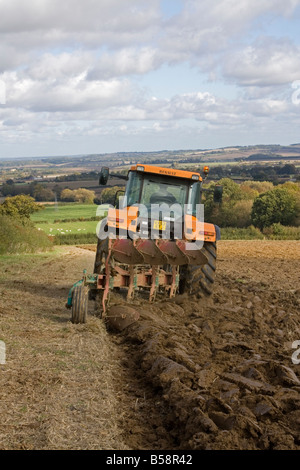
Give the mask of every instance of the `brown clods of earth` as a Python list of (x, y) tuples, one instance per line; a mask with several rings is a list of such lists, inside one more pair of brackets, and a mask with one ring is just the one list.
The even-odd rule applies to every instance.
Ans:
[(291, 357), (298, 357), (293, 346), (300, 338), (300, 241), (220, 241), (218, 245), (217, 272), (214, 293), (209, 297), (195, 298), (182, 295), (168, 300), (159, 295), (156, 302), (151, 304), (140, 294), (129, 304), (120, 292), (112, 295), (108, 316), (115, 319), (123, 315), (125, 323), (116, 329), (98, 317), (92, 302), (86, 325), (72, 325), (64, 306), (69, 287), (80, 278), (84, 268), (93, 269), (94, 251), (75, 247), (61, 248), (59, 256), (50, 256), (19, 266), (2, 264), (0, 292), (0, 339), (6, 342), (7, 363), (0, 366), (0, 449), (66, 449), (255, 450), (300, 450), (300, 364)]
[(168, 301), (163, 300), (146, 308), (140, 308), (140, 320), (127, 328), (122, 335), (124, 342), (135, 345), (134, 353), (137, 364), (145, 375), (146, 380), (159, 390), (170, 411), (167, 418), (171, 434), (178, 443), (180, 449), (239, 449), (251, 450), (300, 449), (300, 365), (292, 362), (292, 342), (300, 339), (299, 293), (300, 281), (300, 242), (224, 242), (219, 244), (218, 257), (217, 280), (214, 293), (210, 298), (195, 299), (178, 297)]

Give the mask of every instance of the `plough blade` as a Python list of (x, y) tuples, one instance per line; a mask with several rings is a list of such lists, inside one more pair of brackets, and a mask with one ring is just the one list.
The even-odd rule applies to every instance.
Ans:
[(177, 266), (184, 265), (189, 263), (189, 259), (187, 255), (182, 251), (174, 241), (166, 240), (161, 239), (157, 241), (159, 249), (164, 253), (168, 260), (168, 264), (172, 265), (173, 266)]
[(154, 266), (168, 264), (168, 259), (166, 255), (161, 251), (157, 245), (154, 240), (143, 239), (139, 239), (136, 243), (136, 247), (138, 251), (142, 254), (145, 261), (145, 264), (148, 264)]
[(135, 322), (139, 319), (140, 315), (138, 311), (126, 305), (115, 305), (110, 308), (106, 317), (106, 322), (114, 329), (121, 331), (128, 327), (130, 325)]
[[(207, 263), (207, 258), (197, 245), (183, 241), (174, 241), (161, 239), (157, 240), (139, 239), (134, 241), (130, 239), (117, 239), (111, 241), (111, 251), (113, 259), (118, 262), (129, 265), (139, 265), (162, 266), (164, 265), (179, 266), (190, 264), (197, 265), (203, 265)], [(192, 246), (196, 249), (191, 249)]]
[(140, 264), (144, 264), (145, 262), (143, 255), (135, 246), (131, 239), (117, 239), (113, 240), (111, 248), (113, 257), (116, 261), (121, 263), (133, 265)]
[[(197, 248), (197, 245), (195, 244), (188, 243), (184, 241), (176, 241), (177, 245), (180, 250), (185, 254), (189, 261), (185, 264), (199, 265), (197, 266), (204, 265), (208, 262), (208, 259), (201, 249)], [(189, 249), (190, 245), (195, 247), (197, 249)]]
[[(179, 266), (194, 265), (201, 266), (207, 264), (208, 258), (201, 249), (203, 247), (181, 240), (174, 240), (158, 239), (154, 240), (140, 239), (135, 240), (119, 238), (110, 240), (104, 251), (105, 256), (104, 267), (98, 274), (88, 275), (84, 272), (83, 280), (78, 282), (101, 293), (101, 301), (103, 314), (107, 309), (110, 290), (115, 288), (122, 289), (127, 289), (127, 301), (133, 300), (136, 289), (144, 288), (149, 290), (149, 301), (155, 300), (157, 292), (166, 291), (170, 298), (175, 296), (179, 286), (180, 274)], [(109, 320), (112, 325), (121, 330), (136, 320), (136, 312), (129, 309), (125, 311), (112, 312)], [(72, 296), (70, 293), (67, 307), (72, 308)]]

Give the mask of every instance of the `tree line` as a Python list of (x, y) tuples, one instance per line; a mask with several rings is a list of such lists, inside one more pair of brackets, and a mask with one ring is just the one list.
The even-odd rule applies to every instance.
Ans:
[[(232, 180), (228, 178), (224, 178), (217, 182), (223, 186), (223, 199), (221, 204), (215, 204), (212, 195), (208, 194), (205, 198), (204, 204), (206, 221), (213, 223), (222, 227), (234, 227), (245, 228), (253, 225), (261, 230), (276, 224), (281, 224), (284, 226), (300, 226), (300, 184), (289, 182), (275, 186), (270, 182), (247, 181), (241, 184), (237, 184)], [(213, 187), (216, 183), (210, 183), (209, 187)]]
[(26, 195), (31, 197), (38, 202), (52, 202), (56, 200), (59, 201), (68, 202), (93, 203), (95, 196), (95, 192), (84, 188), (80, 188), (72, 190), (67, 188), (64, 189), (58, 185), (56, 185), (51, 189), (45, 184), (34, 182), (27, 185), (16, 185), (12, 180), (8, 180), (5, 184), (2, 185), (1, 190), (2, 195), (6, 197), (12, 197), (20, 195)]
[[(280, 182), (280, 179), (285, 179), (289, 178), (293, 176), (295, 180), (300, 181), (300, 170), (293, 164), (286, 163), (282, 165), (264, 165), (260, 164), (254, 165), (246, 165), (238, 164), (233, 166), (229, 165), (220, 165), (213, 168), (213, 173), (215, 178), (223, 178), (227, 177), (230, 178), (237, 177), (245, 180), (266, 181), (270, 181), (274, 183)], [(197, 169), (201, 173), (202, 169)]]

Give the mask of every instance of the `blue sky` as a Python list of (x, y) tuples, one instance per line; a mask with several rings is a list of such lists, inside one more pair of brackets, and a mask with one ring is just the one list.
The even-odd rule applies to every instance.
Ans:
[(184, 4), (183, 0), (162, 0), (161, 3), (161, 9), (163, 14), (166, 18), (170, 18), (175, 15), (177, 15), (182, 11), (184, 7), (183, 2)]
[(300, 100), (294, 100), (295, 85), (300, 79), (300, 0), (165, 0), (66, 0), (62, 3), (58, 0), (0, 0), (0, 157), (65, 155), (127, 151), (142, 151), (211, 148), (235, 145), (287, 144), (300, 142)]

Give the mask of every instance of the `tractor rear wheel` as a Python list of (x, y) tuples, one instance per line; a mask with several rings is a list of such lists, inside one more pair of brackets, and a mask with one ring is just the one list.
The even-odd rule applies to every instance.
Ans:
[(207, 296), (212, 294), (213, 290), (213, 285), (215, 280), (216, 262), (217, 257), (216, 242), (204, 242), (204, 245), (201, 251), (205, 254), (209, 261), (205, 265), (199, 266), (187, 265), (182, 267), (180, 274), (179, 291), (180, 294), (187, 293), (193, 295), (197, 295), (201, 296), (203, 294)]
[(97, 249), (95, 258), (94, 271), (95, 274), (100, 274), (102, 271), (105, 265), (105, 260), (107, 256), (108, 252), (108, 239), (103, 239), (105, 240), (98, 239), (97, 245)]
[[(94, 274), (101, 274), (105, 273), (105, 262), (108, 255), (108, 239), (103, 240), (98, 238), (97, 246), (94, 265)], [(102, 305), (102, 301), (103, 291), (96, 289), (90, 289), (89, 294), (89, 299), (96, 302), (95, 306), (95, 310), (98, 312), (98, 316), (102, 317), (101, 309), (99, 309), (99, 305)]]
[(83, 285), (79, 285), (74, 288), (72, 299), (72, 309), (71, 322), (75, 324), (86, 323), (88, 308), (89, 287)]

